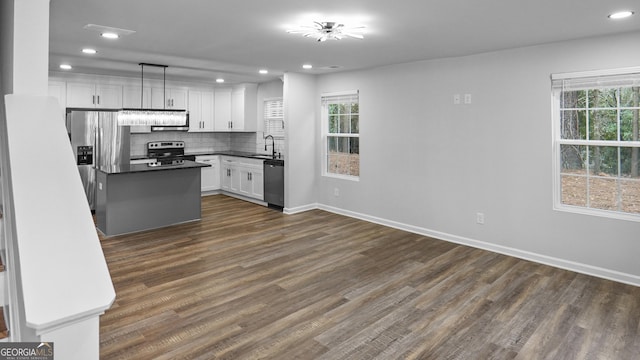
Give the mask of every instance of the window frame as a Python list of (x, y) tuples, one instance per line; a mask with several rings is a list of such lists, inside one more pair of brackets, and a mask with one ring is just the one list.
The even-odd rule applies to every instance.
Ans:
[[(285, 140), (284, 109), (284, 103), (282, 97), (273, 97), (271, 98), (263, 98), (263, 115), (264, 131), (265, 135), (272, 135), (275, 140)], [(270, 106), (268, 105), (271, 103), (280, 103), (279, 116), (273, 116), (269, 111)], [(276, 131), (272, 131), (276, 126), (271, 126), (271, 122), (281, 122), (281, 128)]]
[[(563, 173), (562, 152), (561, 145), (569, 145), (591, 147), (609, 147), (618, 148), (618, 157), (622, 148), (640, 148), (640, 141), (626, 141), (620, 139), (620, 110), (636, 109), (636, 107), (623, 106), (618, 102), (615, 107), (602, 108), (594, 107), (585, 107), (585, 112), (603, 110), (616, 110), (618, 136), (616, 140), (595, 140), (589, 139), (589, 128), (585, 128), (586, 134), (585, 139), (562, 139), (562, 111), (568, 109), (563, 107), (562, 100), (563, 89), (558, 86), (559, 82), (567, 80), (584, 81), (588, 83), (590, 78), (604, 78), (625, 75), (636, 79), (640, 73), (640, 67), (614, 69), (556, 74), (551, 75), (552, 89), (551, 93), (552, 107), (552, 142), (553, 206), (553, 210), (638, 222), (640, 222), (640, 213), (625, 212), (621, 210), (611, 210), (589, 207), (589, 191), (591, 179), (602, 179), (600, 174), (590, 174), (590, 170), (586, 172), (587, 202), (584, 206), (566, 204), (562, 202), (562, 177)], [(616, 175), (610, 177), (618, 182), (623, 178), (619, 167)], [(590, 86), (586, 85), (584, 90), (600, 89), (607, 87)], [(619, 199), (621, 189), (617, 189), (616, 199)], [(626, 87), (620, 85), (616, 88)], [(632, 86), (639, 86), (634, 83)], [(587, 126), (590, 125), (587, 119)], [(640, 179), (630, 181), (640, 181)]]
[(328, 170), (328, 137), (349, 138), (357, 138), (360, 142), (360, 110), (358, 112), (358, 133), (329, 133), (329, 119), (328, 104), (332, 103), (328, 99), (355, 96), (358, 100), (358, 109), (360, 109), (360, 97), (359, 90), (351, 90), (347, 91), (335, 92), (321, 94), (321, 133), (322, 159), (321, 164), (322, 168), (321, 173), (322, 176), (359, 182), (360, 175), (353, 175), (334, 173)]

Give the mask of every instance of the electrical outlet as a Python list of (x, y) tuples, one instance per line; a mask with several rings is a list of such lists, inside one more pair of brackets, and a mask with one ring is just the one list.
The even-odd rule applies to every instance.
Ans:
[(334, 188), (334, 195), (335, 197), (339, 197), (340, 193), (339, 195), (339, 188)]
[(477, 224), (479, 224), (483, 225), (485, 221), (484, 214), (485, 213), (478, 212), (476, 215), (476, 220)]
[(456, 105), (461, 104), (461, 98), (460, 94), (454, 94), (453, 99), (453, 103), (456, 104)]
[(464, 103), (467, 104), (471, 104), (471, 94), (464, 94)]

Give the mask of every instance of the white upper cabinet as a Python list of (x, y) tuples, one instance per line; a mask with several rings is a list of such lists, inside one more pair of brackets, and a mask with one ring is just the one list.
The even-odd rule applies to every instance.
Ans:
[(244, 84), (231, 89), (225, 88), (215, 90), (215, 131), (257, 131), (257, 84)]
[(122, 107), (125, 108), (141, 109), (139, 108), (147, 109), (151, 108), (151, 87), (146, 87), (142, 88), (139, 86), (129, 85), (123, 86), (123, 103)]
[(214, 129), (214, 92), (210, 91), (205, 91), (189, 90), (188, 94), (189, 102), (189, 132), (212, 132)]
[(66, 95), (67, 107), (80, 108), (122, 108), (122, 86), (120, 85), (101, 84), (73, 82), (67, 82)]
[(221, 89), (216, 89), (214, 93), (215, 102), (214, 119), (215, 120), (214, 129), (216, 131), (231, 131), (231, 88), (223, 88)]
[(155, 88), (151, 88), (152, 100), (151, 104), (153, 109), (166, 109), (185, 110), (188, 108), (187, 91), (186, 89), (176, 88)]
[(244, 84), (233, 89), (231, 99), (231, 131), (257, 131), (257, 84)]

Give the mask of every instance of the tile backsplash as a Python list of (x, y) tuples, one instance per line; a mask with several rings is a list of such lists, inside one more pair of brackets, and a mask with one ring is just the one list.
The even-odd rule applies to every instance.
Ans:
[[(149, 133), (131, 133), (131, 156), (136, 157), (145, 156), (147, 143), (153, 141), (185, 141), (185, 153), (196, 152), (205, 152), (226, 151), (230, 150), (257, 153), (271, 154), (271, 140), (267, 141), (268, 145), (267, 150), (264, 150), (265, 146), (264, 133), (260, 132), (246, 133), (201, 133), (179, 132), (153, 132)], [(276, 153), (282, 153), (284, 149), (284, 140), (280, 139), (276, 139), (275, 144)]]

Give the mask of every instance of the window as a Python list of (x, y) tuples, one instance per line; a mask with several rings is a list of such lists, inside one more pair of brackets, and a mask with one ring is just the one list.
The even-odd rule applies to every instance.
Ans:
[(617, 218), (640, 221), (640, 153), (639, 129), (640, 97), (640, 68), (573, 74), (552, 75), (554, 110), (554, 203), (558, 209)]
[(285, 136), (284, 131), (283, 98), (270, 98), (264, 100), (264, 124), (265, 133), (274, 137), (274, 139), (284, 139)]
[(354, 179), (358, 179), (360, 172), (359, 143), (359, 96), (357, 90), (341, 93), (323, 94), (322, 98), (323, 142), (323, 175)]

